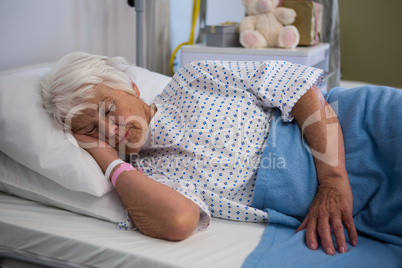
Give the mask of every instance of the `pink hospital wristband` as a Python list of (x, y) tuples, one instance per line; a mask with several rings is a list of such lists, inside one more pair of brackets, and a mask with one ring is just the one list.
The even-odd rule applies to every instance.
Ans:
[(131, 164), (127, 163), (122, 163), (113, 174), (112, 177), (111, 181), (114, 187), (116, 187), (115, 184), (118, 177), (121, 173), (125, 171), (129, 171), (136, 170)]

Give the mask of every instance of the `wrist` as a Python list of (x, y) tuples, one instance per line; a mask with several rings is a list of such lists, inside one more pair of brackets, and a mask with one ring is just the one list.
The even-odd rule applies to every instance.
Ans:
[(117, 153), (118, 152), (108, 151), (103, 151), (95, 154), (91, 154), (101, 168), (103, 172), (106, 172), (107, 167), (115, 160), (120, 159)]
[(123, 162), (124, 163), (120, 163), (114, 168), (113, 169), (111, 176), (111, 181), (114, 187), (116, 188), (116, 181), (118, 177), (119, 177), (122, 172), (129, 171), (136, 171), (136, 170), (131, 164)]
[(345, 168), (341, 167), (335, 167), (337, 168), (326, 169), (325, 171), (317, 172), (317, 174), (319, 186), (323, 186), (343, 181), (349, 181), (347, 172)]
[(124, 161), (120, 159), (116, 159), (111, 162), (106, 169), (105, 174), (105, 176), (106, 180), (111, 181), (111, 176), (115, 171), (121, 164), (125, 163)]

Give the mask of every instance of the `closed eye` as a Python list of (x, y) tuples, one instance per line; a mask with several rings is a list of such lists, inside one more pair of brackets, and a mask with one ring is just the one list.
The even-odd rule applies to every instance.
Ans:
[(94, 127), (92, 128), (91, 129), (91, 130), (86, 132), (86, 135), (91, 135), (95, 134), (96, 130), (96, 128)]
[(111, 112), (115, 111), (116, 108), (115, 103), (114, 105), (113, 103), (109, 105), (108, 109), (105, 114), (106, 115), (107, 115)]

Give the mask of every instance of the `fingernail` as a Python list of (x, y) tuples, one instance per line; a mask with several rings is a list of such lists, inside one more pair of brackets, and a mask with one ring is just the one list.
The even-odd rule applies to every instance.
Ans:
[(332, 255), (334, 254), (334, 250), (331, 248), (327, 248), (327, 254)]
[(312, 242), (309, 246), (310, 249), (315, 250), (316, 249), (316, 245), (313, 243)]
[(344, 247), (340, 247), (339, 252), (341, 253), (345, 253), (347, 251)]
[(357, 241), (354, 240), (350, 243), (354, 246), (358, 245), (357, 244)]

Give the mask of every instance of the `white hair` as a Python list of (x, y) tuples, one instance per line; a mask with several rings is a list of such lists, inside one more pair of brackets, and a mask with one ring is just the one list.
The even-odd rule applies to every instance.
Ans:
[(89, 54), (82, 52), (73, 52), (63, 57), (50, 71), (42, 82), (42, 98), (44, 106), (53, 116), (58, 124), (64, 129), (68, 129), (65, 120), (70, 110), (75, 107), (90, 100), (94, 95), (93, 88), (98, 84), (102, 83), (116, 90), (123, 90), (135, 94), (130, 77), (134, 77), (133, 70), (124, 58), (120, 57), (109, 57)]

